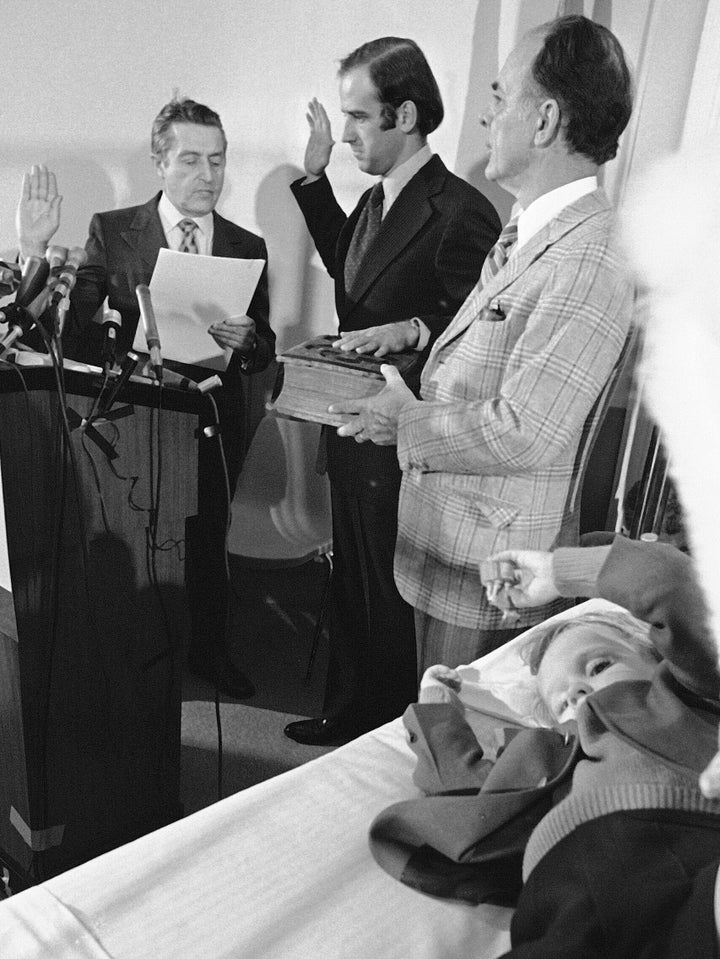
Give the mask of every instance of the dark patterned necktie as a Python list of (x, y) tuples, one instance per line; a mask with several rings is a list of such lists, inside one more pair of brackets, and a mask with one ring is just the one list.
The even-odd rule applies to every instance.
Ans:
[(510, 220), (503, 229), (498, 239), (487, 255), (483, 263), (481, 271), (481, 285), (485, 286), (507, 261), (511, 249), (517, 241), (518, 231), (517, 224), (518, 220), (516, 216)]
[(190, 219), (184, 219), (179, 223), (183, 236), (180, 247), (180, 252), (196, 254), (199, 252), (196, 237), (196, 232), (198, 228), (197, 223)]
[(371, 190), (369, 198), (359, 216), (348, 250), (345, 263), (345, 288), (350, 290), (369, 247), (375, 238), (381, 226), (384, 195), (382, 183), (378, 182)]

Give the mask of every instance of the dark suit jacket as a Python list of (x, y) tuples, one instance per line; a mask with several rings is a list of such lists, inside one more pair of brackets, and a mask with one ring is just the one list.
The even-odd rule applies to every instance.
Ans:
[[(118, 310), (122, 318), (122, 326), (118, 336), (118, 355), (123, 356), (132, 346), (139, 317), (139, 308), (135, 291), (137, 284), (149, 284), (161, 247), (168, 246), (157, 209), (161, 193), (143, 205), (95, 214), (92, 219), (86, 247), (88, 262), (78, 273), (76, 284), (71, 295), (63, 342), (66, 356), (99, 366), (103, 334), (101, 326), (91, 321), (107, 296), (110, 308)], [(238, 354), (233, 354), (226, 371), (221, 374), (223, 388), (216, 396), (223, 433), (231, 490), (235, 487), (249, 437), (244, 414), (245, 407), (241, 374), (262, 371), (274, 357), (275, 336), (269, 325), (269, 302), (266, 266), (247, 311), (256, 324), (257, 346), (244, 366)], [(214, 212), (213, 256), (267, 259), (266, 244), (260, 237), (232, 223)], [(200, 456), (200, 505), (224, 502), (225, 498), (215, 459)], [(168, 365), (199, 381), (210, 374), (201, 368), (172, 363)]]
[[(335, 299), (340, 331), (356, 330), (419, 316), (436, 337), (447, 325), (479, 278), (482, 262), (500, 232), (500, 221), (490, 202), (472, 186), (448, 171), (438, 156), (433, 156), (402, 190), (384, 219), (379, 233), (350, 290), (345, 289), (344, 266), (348, 248), (356, 223), (371, 191), (366, 191), (349, 217), (341, 209), (325, 176), (303, 187), (300, 179), (291, 186), (322, 260), (335, 282)], [(400, 476), (395, 449), (341, 439), (332, 431), (327, 434), (330, 479), (349, 488), (397, 484)]]
[[(72, 295), (64, 339), (65, 355), (98, 364), (103, 331), (91, 321), (107, 296), (110, 308), (118, 310), (122, 317), (122, 327), (118, 337), (118, 351), (122, 356), (131, 348), (139, 318), (139, 309), (135, 292), (137, 284), (149, 284), (161, 247), (168, 247), (157, 210), (160, 193), (146, 204), (93, 215), (86, 247), (89, 262), (80, 270)], [(260, 237), (232, 223), (214, 212), (213, 256), (267, 260), (266, 244)], [(275, 337), (269, 325), (269, 306), (267, 271), (265, 267), (247, 313), (256, 323), (258, 344), (248, 363), (246, 373), (263, 370), (274, 356)], [(231, 379), (240, 371), (240, 360), (234, 356), (227, 368)]]

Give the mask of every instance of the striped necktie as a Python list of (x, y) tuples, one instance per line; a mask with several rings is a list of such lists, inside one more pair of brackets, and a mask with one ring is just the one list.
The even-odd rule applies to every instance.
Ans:
[(511, 249), (517, 241), (518, 231), (518, 217), (513, 217), (504, 227), (498, 239), (487, 255), (481, 270), (481, 285), (485, 286), (491, 279), (506, 263)]
[(198, 226), (194, 220), (190, 219), (184, 219), (178, 224), (183, 234), (183, 236), (180, 247), (180, 252), (196, 254), (199, 252), (196, 237), (196, 233)]
[(369, 197), (359, 216), (347, 253), (345, 263), (345, 290), (350, 290), (369, 247), (379, 231), (382, 219), (384, 193), (382, 182), (378, 182), (373, 186)]

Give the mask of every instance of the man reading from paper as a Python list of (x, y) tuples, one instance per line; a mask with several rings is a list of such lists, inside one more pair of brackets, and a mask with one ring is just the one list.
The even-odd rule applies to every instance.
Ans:
[[(227, 141), (218, 113), (192, 100), (186, 99), (166, 103), (154, 121), (151, 141), (153, 161), (163, 190), (143, 205), (93, 215), (86, 247), (88, 262), (78, 273), (64, 332), (64, 350), (68, 357), (99, 365), (103, 333), (100, 324), (92, 322), (106, 297), (110, 308), (120, 311), (123, 323), (118, 335), (118, 360), (132, 347), (139, 318), (136, 285), (150, 283), (161, 248), (220, 257), (268, 260), (264, 240), (221, 216), (214, 210), (223, 188)], [(194, 630), (189, 662), (194, 671), (216, 684), (219, 690), (238, 699), (252, 695), (252, 686), (227, 656), (224, 641), (227, 588), (225, 583), (224, 542), (227, 508), (223, 470), (216, 437), (200, 436), (197, 535), (188, 537), (188, 582)], [(220, 348), (233, 350), (227, 369), (221, 376), (224, 388), (216, 393), (232, 496), (245, 452), (242, 375), (262, 371), (274, 356), (275, 337), (269, 325), (268, 268), (264, 268), (246, 314), (213, 323), (207, 331)], [(37, 215), (44, 201), (50, 210), (57, 194), (54, 177), (42, 176), (35, 167), (24, 189), (20, 203), (32, 208), (34, 215), (18, 216), (21, 255), (42, 255), (57, 226), (50, 217)], [(200, 381), (209, 375), (208, 370), (183, 367), (180, 371)], [(210, 425), (201, 418), (201, 427)]]

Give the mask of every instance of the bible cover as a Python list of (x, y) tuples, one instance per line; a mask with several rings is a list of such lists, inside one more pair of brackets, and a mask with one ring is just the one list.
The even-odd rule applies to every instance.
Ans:
[(395, 366), (404, 377), (417, 363), (419, 354), (413, 352), (387, 355), (380, 357), (342, 351), (331, 345), (338, 339), (337, 335), (324, 335), (306, 341), (277, 356), (279, 367), (273, 397), (267, 408), (284, 417), (336, 426), (347, 422), (347, 416), (328, 413), (327, 406), (342, 400), (366, 398), (380, 392), (386, 383), (380, 369), (383, 364)]

